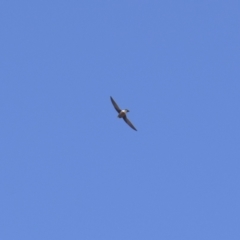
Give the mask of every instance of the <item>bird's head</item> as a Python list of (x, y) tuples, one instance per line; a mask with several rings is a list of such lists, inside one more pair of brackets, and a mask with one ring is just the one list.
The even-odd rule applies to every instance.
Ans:
[(126, 112), (130, 112), (127, 108), (126, 111)]

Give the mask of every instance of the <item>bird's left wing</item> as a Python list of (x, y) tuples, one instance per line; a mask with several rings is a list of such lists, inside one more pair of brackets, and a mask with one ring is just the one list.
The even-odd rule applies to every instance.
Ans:
[(126, 116), (123, 117), (123, 118), (126, 123), (133, 129), (136, 131), (137, 131), (137, 130)]

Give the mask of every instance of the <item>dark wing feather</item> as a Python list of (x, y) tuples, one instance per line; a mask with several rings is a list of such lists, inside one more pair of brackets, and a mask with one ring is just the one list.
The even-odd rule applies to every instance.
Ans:
[(133, 129), (136, 131), (137, 131), (137, 130), (126, 116), (123, 117), (123, 118), (126, 123)]
[(117, 112), (120, 113), (121, 110), (113, 99), (114, 98), (110, 97), (112, 103)]

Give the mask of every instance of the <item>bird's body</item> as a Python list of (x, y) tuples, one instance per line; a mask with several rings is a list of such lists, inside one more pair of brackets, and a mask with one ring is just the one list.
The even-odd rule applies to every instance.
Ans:
[(123, 118), (123, 119), (130, 127), (136, 131), (137, 131), (137, 130), (130, 121), (127, 117), (127, 112), (129, 112), (129, 110), (127, 109), (123, 109), (121, 110), (113, 99), (114, 98), (110, 97), (112, 103), (114, 107), (118, 113), (118, 118)]
[(127, 115), (127, 110), (121, 110), (119, 114), (118, 115), (119, 118), (122, 118)]

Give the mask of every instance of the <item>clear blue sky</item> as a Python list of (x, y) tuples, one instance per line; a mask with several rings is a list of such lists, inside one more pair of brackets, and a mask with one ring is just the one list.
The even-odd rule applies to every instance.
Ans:
[[(8, 1), (2, 0), (0, 4), (0, 157), (0, 240), (68, 240), (133, 240), (177, 240), (240, 240), (240, 38), (240, 1), (206, 1), (133, 1), (129, 0), (115, 1)], [(133, 130), (119, 118), (110, 101), (112, 95), (120, 107), (130, 109), (129, 118), (138, 130)]]

